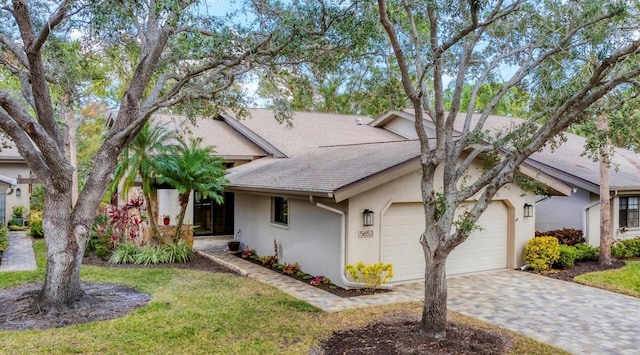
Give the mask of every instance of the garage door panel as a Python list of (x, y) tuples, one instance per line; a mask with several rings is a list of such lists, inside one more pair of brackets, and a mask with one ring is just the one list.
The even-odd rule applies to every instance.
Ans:
[[(424, 257), (421, 245), (419, 243), (419, 237), (424, 230), (424, 210), (421, 203), (398, 203), (391, 206), (384, 214), (382, 230), (382, 262), (392, 263), (394, 267), (394, 282), (424, 279)], [(507, 261), (507, 210), (502, 202), (492, 202), (480, 219), (478, 224), (482, 229), (474, 232), (467, 240), (452, 251), (447, 260), (447, 273), (451, 275), (461, 273), (505, 268)]]

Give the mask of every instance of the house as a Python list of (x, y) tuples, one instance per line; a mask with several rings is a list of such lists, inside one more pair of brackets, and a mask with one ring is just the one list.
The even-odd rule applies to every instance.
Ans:
[[(566, 133), (566, 141), (553, 152), (549, 146), (530, 157), (530, 164), (538, 169), (554, 176), (572, 187), (572, 194), (568, 196), (544, 196), (538, 199), (536, 206), (536, 230), (543, 231), (565, 228), (581, 229), (589, 244), (598, 246), (600, 241), (600, 163), (583, 154), (587, 142), (585, 138)], [(626, 149), (614, 148), (609, 172), (610, 176), (610, 208), (612, 237), (618, 239), (636, 238), (640, 236), (639, 210), (640, 202), (640, 155)]]
[[(584, 154), (587, 141), (584, 137), (565, 132), (562, 144), (552, 148), (550, 145), (529, 157), (527, 164), (571, 186), (571, 192), (568, 196), (552, 194), (538, 196), (535, 205), (535, 222), (537, 231), (546, 231), (567, 228), (582, 230), (587, 242), (598, 247), (600, 240), (600, 172), (599, 162)], [(639, 208), (640, 202), (640, 155), (622, 148), (614, 148), (610, 170), (611, 224), (613, 237), (617, 239), (635, 238), (640, 236)], [(522, 119), (510, 117), (490, 116), (484, 128), (492, 132), (504, 131), (522, 123)]]
[(31, 189), (33, 181), (30, 170), (24, 159), (20, 155), (15, 147), (11, 146), (1, 148), (0, 153), (0, 223), (6, 226), (12, 216), (13, 207), (18, 206), (24, 206), (27, 212), (29, 210)]
[[(299, 262), (305, 272), (328, 277), (339, 286), (354, 286), (344, 275), (345, 264), (361, 262), (372, 263), (382, 261), (394, 265), (394, 284), (424, 279), (423, 253), (418, 240), (424, 229), (424, 222), (420, 188), (419, 144), (415, 138), (412, 115), (406, 112), (393, 112), (374, 120), (362, 116), (296, 112), (290, 125), (277, 123), (271, 110), (251, 110), (251, 118), (240, 120), (229, 114), (223, 114), (216, 119), (198, 120), (195, 127), (190, 129), (194, 136), (202, 137), (205, 144), (215, 146), (218, 154), (226, 158), (230, 166), (224, 206), (218, 206), (197, 196), (190, 207), (194, 224), (205, 226), (199, 233), (218, 234), (236, 234), (246, 248), (254, 248), (259, 255), (273, 255), (275, 240), (281, 262)], [(448, 260), (447, 271), (449, 275), (488, 270), (514, 268), (524, 263), (522, 254), (524, 245), (535, 233), (535, 219), (524, 215), (525, 206), (535, 204), (536, 196), (511, 183), (500, 191), (479, 221), (481, 230), (475, 231), (468, 240), (453, 251)], [(550, 194), (569, 195), (572, 188), (553, 177), (525, 163), (522, 172), (545, 183)], [(169, 190), (158, 194), (160, 214), (178, 206), (162, 201), (178, 201)], [(184, 127), (186, 123), (175, 118), (176, 128)], [(481, 174), (479, 163), (475, 178)]]

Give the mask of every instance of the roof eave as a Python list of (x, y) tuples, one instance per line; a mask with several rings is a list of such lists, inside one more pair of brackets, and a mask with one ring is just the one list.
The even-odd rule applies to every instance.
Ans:
[(279, 158), (287, 158), (286, 154), (281, 151), (269, 142), (254, 132), (230, 115), (226, 113), (220, 113), (220, 115), (224, 120), (230, 126), (245, 137), (262, 149), (273, 156)]
[(224, 189), (230, 192), (249, 192), (255, 194), (261, 195), (265, 195), (302, 196), (309, 196), (329, 198), (333, 198), (334, 196), (333, 192), (329, 191), (317, 191), (295, 190), (286, 189), (266, 188), (261, 187), (257, 186), (253, 186), (227, 185)]

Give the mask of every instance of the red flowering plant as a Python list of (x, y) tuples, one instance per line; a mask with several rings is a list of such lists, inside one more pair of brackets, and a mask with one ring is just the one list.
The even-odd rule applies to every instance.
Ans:
[(144, 243), (140, 238), (141, 234), (141, 228), (144, 220), (140, 212), (141, 207), (144, 206), (144, 199), (141, 195), (130, 199), (127, 204), (120, 206), (110, 205), (106, 210), (106, 215), (108, 218), (107, 225), (103, 229), (111, 231), (111, 236), (109, 240), (112, 249), (121, 243), (128, 241), (133, 242), (140, 245)]
[(317, 286), (321, 284), (326, 284), (330, 283), (330, 279), (324, 276), (321, 275), (313, 277), (309, 283), (310, 285)]

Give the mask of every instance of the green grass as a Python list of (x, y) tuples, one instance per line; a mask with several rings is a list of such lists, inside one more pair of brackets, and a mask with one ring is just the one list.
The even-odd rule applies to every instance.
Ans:
[[(142, 268), (129, 269), (82, 266), (82, 280), (126, 284), (151, 294), (152, 298), (150, 304), (119, 319), (40, 331), (0, 332), (0, 353), (168, 353), (271, 354), (305, 354), (314, 346), (331, 335), (333, 331), (351, 327), (356, 327), (397, 314), (421, 314), (421, 304), (417, 302), (332, 313), (325, 313), (308, 304), (252, 279), (229, 274), (213, 274), (205, 272), (167, 268), (146, 269)], [(507, 334), (513, 338), (512, 353), (559, 354), (559, 350), (516, 334), (467, 317), (451, 313), (450, 318)], [(18, 273), (4, 273), (0, 281), (0, 287), (7, 287), (25, 282), (42, 281), (44, 260), (44, 242), (35, 242), (39, 264), (38, 271)]]
[(594, 287), (596, 287), (640, 298), (640, 261), (627, 261), (625, 266), (619, 269), (609, 270), (584, 274), (575, 277), (574, 281), (583, 284)]

